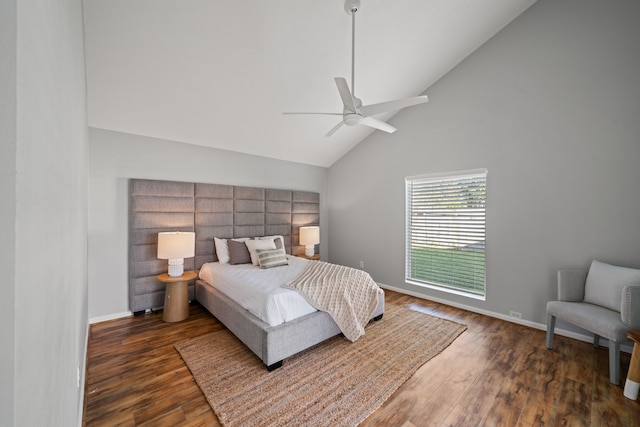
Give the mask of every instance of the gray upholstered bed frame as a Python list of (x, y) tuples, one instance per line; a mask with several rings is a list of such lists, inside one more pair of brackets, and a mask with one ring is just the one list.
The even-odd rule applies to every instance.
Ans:
[[(284, 359), (341, 333), (338, 327), (328, 313), (317, 311), (277, 326), (270, 326), (253, 315), (216, 289), (208, 285), (203, 280), (196, 280), (196, 299), (203, 305), (253, 352), (262, 360), (270, 371), (281, 366)], [(375, 321), (381, 319), (384, 312), (384, 292), (379, 298), (377, 307), (372, 317)]]
[[(304, 253), (304, 247), (298, 244), (299, 226), (319, 224), (319, 194), (311, 192), (222, 185), (135, 179), (129, 181), (129, 305), (132, 312), (141, 313), (148, 309), (163, 307), (164, 301), (164, 284), (156, 279), (156, 275), (166, 272), (167, 266), (166, 260), (157, 260), (157, 233), (163, 231), (196, 231), (196, 257), (185, 259), (185, 270), (199, 270), (203, 263), (217, 261), (212, 237), (224, 238), (283, 235), (287, 253), (297, 255)], [(271, 327), (201, 280), (189, 285), (189, 299), (196, 299), (253, 351), (270, 369), (280, 367), (283, 359), (341, 333), (329, 315), (323, 312), (315, 312), (278, 326)], [(372, 318), (380, 318), (384, 311), (384, 294)]]

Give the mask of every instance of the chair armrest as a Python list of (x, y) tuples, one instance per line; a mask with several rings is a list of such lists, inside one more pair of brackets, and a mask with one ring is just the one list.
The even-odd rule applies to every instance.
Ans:
[(623, 288), (622, 295), (621, 319), (624, 324), (630, 327), (630, 329), (640, 329), (640, 285), (628, 285)]
[(559, 270), (557, 275), (558, 285), (558, 301), (580, 302), (584, 300), (585, 286), (588, 270)]

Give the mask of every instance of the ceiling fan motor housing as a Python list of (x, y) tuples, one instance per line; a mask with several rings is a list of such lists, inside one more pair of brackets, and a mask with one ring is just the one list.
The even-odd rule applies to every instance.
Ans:
[(362, 100), (356, 97), (353, 97), (354, 104), (356, 108), (355, 112), (348, 109), (344, 107), (343, 114), (343, 120), (346, 125), (350, 126), (354, 126), (360, 123), (360, 119), (362, 118), (362, 114), (359, 112), (359, 108), (362, 107)]
[(344, 124), (350, 126), (354, 126), (359, 124), (362, 117), (360, 114), (349, 112), (346, 109), (345, 112), (343, 116), (343, 120)]

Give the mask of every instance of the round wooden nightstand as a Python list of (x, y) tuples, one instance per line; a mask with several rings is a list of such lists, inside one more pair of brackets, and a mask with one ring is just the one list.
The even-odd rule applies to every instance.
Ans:
[(640, 330), (637, 329), (628, 331), (628, 339), (634, 342), (630, 365), (624, 389), (624, 396), (632, 400), (637, 400), (640, 387)]
[(314, 255), (309, 257), (304, 254), (301, 254), (296, 256), (299, 257), (311, 260), (320, 260), (321, 257), (320, 254), (314, 254)]
[(159, 281), (166, 283), (165, 296), (163, 312), (163, 321), (168, 322), (178, 322), (187, 319), (189, 315), (188, 282), (196, 277), (197, 273), (193, 271), (185, 271), (182, 276), (174, 277), (170, 276), (166, 273), (156, 276)]

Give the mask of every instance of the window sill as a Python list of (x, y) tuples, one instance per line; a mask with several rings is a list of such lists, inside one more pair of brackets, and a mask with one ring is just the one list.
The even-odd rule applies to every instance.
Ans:
[(443, 286), (416, 281), (412, 280), (408, 278), (405, 278), (405, 283), (421, 287), (432, 289), (446, 293), (458, 295), (469, 298), (482, 301), (486, 301), (486, 294), (482, 295), (468, 292), (461, 290)]

